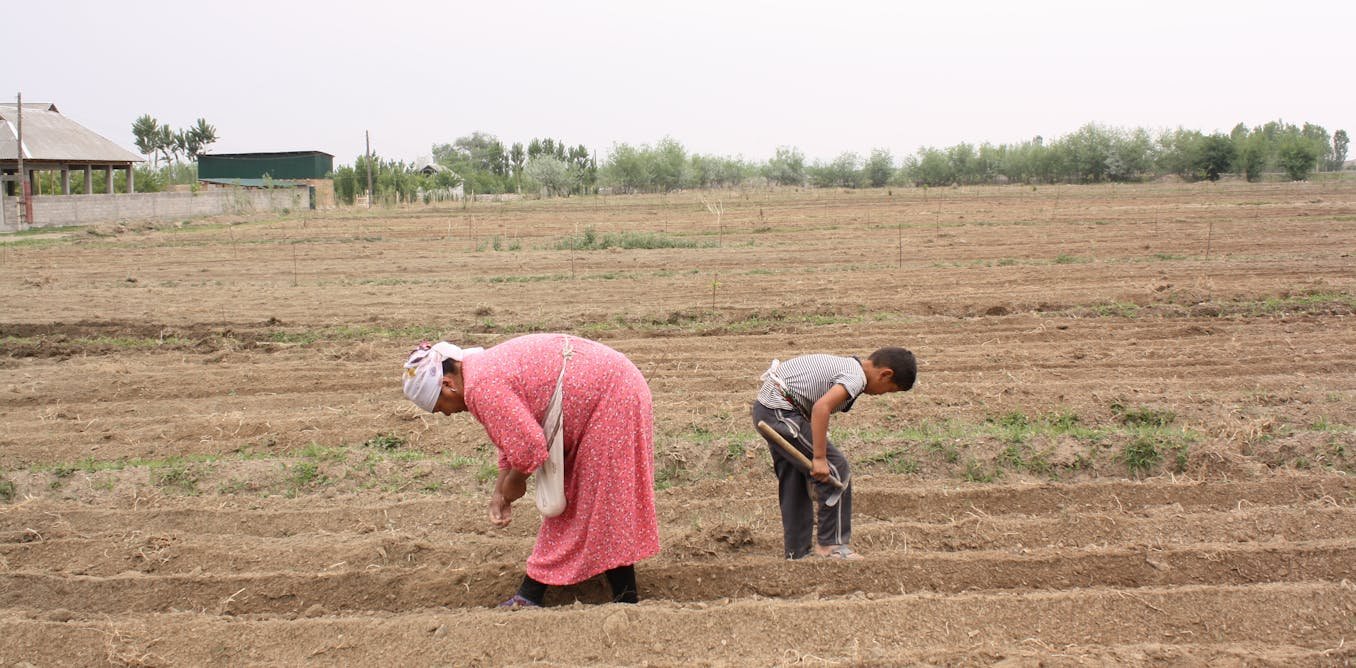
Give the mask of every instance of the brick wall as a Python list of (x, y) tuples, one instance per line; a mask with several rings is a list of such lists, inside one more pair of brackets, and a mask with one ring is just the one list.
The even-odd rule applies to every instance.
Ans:
[[(33, 199), (34, 223), (22, 229), (85, 225), (102, 223), (164, 220), (176, 220), (223, 214), (306, 209), (310, 206), (308, 190), (304, 188), (270, 189), (233, 189), (205, 189), (197, 193), (185, 192), (38, 196)], [(0, 196), (5, 207), (0, 232), (18, 231), (17, 198)]]

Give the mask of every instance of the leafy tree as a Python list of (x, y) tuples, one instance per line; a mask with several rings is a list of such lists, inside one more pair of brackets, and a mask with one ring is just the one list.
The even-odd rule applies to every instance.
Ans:
[(774, 157), (767, 162), (762, 174), (770, 181), (779, 185), (790, 186), (799, 186), (804, 184), (806, 180), (805, 163), (804, 155), (796, 148), (783, 146), (776, 149)]
[(195, 162), (202, 150), (217, 140), (216, 129), (201, 118), (197, 119), (196, 124), (185, 130), (176, 132), (168, 125), (163, 125), (156, 119), (144, 113), (133, 122), (132, 128), (135, 144), (140, 152), (152, 158), (157, 168), (162, 160), (166, 163), (177, 163), (181, 155), (186, 156), (190, 162)]
[(159, 142), (159, 122), (148, 114), (144, 114), (135, 120), (132, 126), (132, 130), (135, 140), (135, 144), (140, 152), (158, 162)]
[(828, 164), (817, 161), (810, 167), (808, 174), (812, 184), (818, 187), (840, 187), (855, 188), (860, 185), (862, 176), (860, 168), (861, 160), (857, 154), (850, 152), (844, 152)]
[(198, 118), (194, 126), (176, 134), (176, 143), (192, 162), (196, 162), (199, 155), (209, 146), (217, 141), (216, 129), (202, 118)]
[(1313, 146), (1318, 157), (1320, 167), (1325, 167), (1331, 162), (1333, 146), (1330, 136), (1326, 129), (1321, 126), (1305, 122), (1301, 128), (1300, 135)]
[(1097, 124), (1089, 123), (1073, 133), (1056, 142), (1055, 150), (1064, 152), (1067, 157), (1066, 166), (1072, 169), (1071, 179), (1078, 182), (1102, 182), (1108, 177), (1108, 162), (1113, 156), (1113, 145), (1116, 139), (1113, 132)]
[(509, 153), (509, 160), (517, 189), (521, 192), (521, 185), (523, 170), (527, 157), (522, 143), (516, 141), (511, 147)]
[(627, 144), (623, 143), (613, 145), (610, 158), (605, 168), (605, 174), (610, 182), (623, 192), (637, 192), (649, 187), (650, 181), (647, 157), (641, 150)]
[(865, 182), (871, 187), (876, 188), (882, 187), (889, 183), (894, 174), (893, 158), (889, 150), (877, 148), (872, 151), (865, 164), (862, 171)]
[(973, 183), (980, 181), (980, 176), (977, 172), (978, 167), (976, 151), (973, 145), (963, 142), (947, 149), (947, 158), (954, 181), (965, 183)]
[(155, 145), (160, 154), (166, 162), (177, 160), (180, 149), (176, 140), (176, 135), (170, 126), (166, 125), (160, 125), (154, 140)]
[(1235, 145), (1229, 136), (1218, 133), (1201, 138), (1197, 143), (1194, 151), (1192, 168), (1194, 173), (1200, 174), (1210, 181), (1218, 181), (1221, 174), (1229, 170), (1235, 159)]
[(1312, 141), (1305, 137), (1290, 134), (1283, 137), (1278, 143), (1277, 158), (1280, 166), (1289, 178), (1296, 181), (1306, 179), (1314, 169), (1320, 154)]
[(597, 166), (587, 147), (581, 144), (569, 149), (566, 153), (565, 162), (570, 170), (574, 188), (582, 194), (593, 190), (597, 181)]
[(1179, 128), (1174, 131), (1163, 132), (1158, 139), (1159, 149), (1158, 153), (1157, 166), (1161, 173), (1177, 174), (1188, 180), (1197, 178), (1194, 171), (1197, 162), (1195, 156), (1198, 145), (1203, 136), (1200, 132)]
[(1111, 150), (1107, 158), (1107, 178), (1116, 181), (1125, 181), (1134, 180), (1151, 171), (1154, 158), (1154, 141), (1147, 131), (1141, 128), (1128, 133), (1114, 132)]
[(1235, 149), (1235, 172), (1242, 174), (1250, 182), (1259, 181), (1268, 161), (1268, 145), (1263, 135), (1259, 133), (1248, 133), (1246, 127), (1241, 134), (1237, 130), (1233, 133)]
[(680, 143), (670, 137), (665, 137), (659, 141), (654, 150), (654, 158), (650, 166), (650, 170), (653, 186), (663, 192), (683, 188), (686, 184), (686, 166), (687, 158), (686, 151)]
[(930, 147), (919, 148), (916, 156), (911, 158), (907, 166), (907, 170), (915, 184), (921, 186), (942, 186), (952, 184), (957, 180), (952, 163), (946, 152)]
[(1343, 129), (1339, 129), (1332, 135), (1332, 158), (1330, 169), (1334, 171), (1339, 171), (1343, 169), (1346, 161), (1349, 142), (1348, 133)]
[(564, 161), (543, 153), (528, 160), (525, 167), (525, 174), (530, 180), (545, 188), (550, 195), (558, 195), (568, 193), (577, 182), (572, 174), (571, 166)]

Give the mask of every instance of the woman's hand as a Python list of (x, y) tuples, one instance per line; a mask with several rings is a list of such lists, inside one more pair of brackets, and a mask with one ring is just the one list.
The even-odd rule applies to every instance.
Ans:
[(491, 523), (497, 527), (505, 527), (509, 525), (512, 519), (512, 512), (511, 501), (507, 500), (503, 495), (496, 490), (491, 499), (489, 507), (489, 516)]
[(511, 507), (512, 502), (523, 496), (526, 490), (527, 475), (511, 468), (501, 470), (490, 502), (489, 513), (491, 523), (498, 527), (506, 527), (511, 521), (512, 512)]

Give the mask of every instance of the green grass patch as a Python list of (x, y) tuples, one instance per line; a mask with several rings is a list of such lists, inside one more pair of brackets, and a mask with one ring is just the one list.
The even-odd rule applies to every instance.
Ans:
[(394, 450), (402, 447), (407, 444), (407, 440), (403, 437), (392, 434), (379, 434), (364, 442), (362, 446), (382, 450)]
[(320, 462), (327, 461), (337, 462), (344, 461), (347, 456), (347, 448), (340, 446), (323, 446), (313, 442), (304, 447), (300, 453), (302, 457)]
[(1176, 414), (1169, 410), (1144, 407), (1129, 407), (1120, 402), (1113, 402), (1110, 407), (1119, 422), (1127, 427), (1151, 427), (1162, 428), (1171, 425), (1176, 419)]
[(543, 283), (549, 280), (567, 280), (571, 277), (563, 274), (535, 274), (523, 276), (486, 276), (482, 279), (476, 279), (488, 283)]
[(477, 242), (476, 248), (476, 252), (483, 252), (487, 250), (498, 251), (518, 251), (522, 249), (521, 240), (516, 238), (510, 239), (506, 239), (498, 235), (487, 239), (483, 239)]
[[(66, 348), (110, 348), (122, 350), (145, 350), (169, 346), (178, 347), (191, 345), (194, 341), (180, 337), (118, 337), (96, 336), (94, 337), (79, 337), (73, 338), (63, 337), (51, 343)], [(30, 337), (0, 336), (0, 348), (13, 347), (39, 347), (48, 342), (48, 337), (40, 335)]]
[(676, 461), (671, 461), (656, 470), (654, 476), (654, 486), (657, 491), (661, 491), (672, 487), (678, 483), (681, 477), (683, 469), (681, 463)]
[(912, 447), (907, 445), (901, 447), (889, 449), (863, 458), (864, 463), (871, 464), (884, 465), (886, 469), (893, 473), (900, 474), (915, 474), (920, 470), (921, 466), (918, 460), (913, 456)]
[(198, 493), (197, 485), (199, 478), (197, 473), (188, 462), (178, 458), (173, 458), (163, 464), (151, 467), (150, 474), (152, 482), (155, 486), (174, 490), (184, 494), (194, 495)]
[(1327, 416), (1320, 416), (1308, 425), (1308, 430), (1319, 432), (1342, 433), (1349, 432), (1353, 430), (1352, 426), (1333, 421)]
[(13, 482), (6, 479), (0, 478), (0, 501), (7, 503), (12, 502), (16, 495), (16, 486)]
[(322, 341), (350, 341), (373, 340), (419, 340), (423, 339), (438, 340), (442, 335), (442, 329), (424, 326), (396, 327), (352, 326), (336, 326), (324, 328), (295, 331), (275, 331), (270, 333), (266, 340), (275, 343), (300, 344), (304, 345)]
[(476, 482), (484, 484), (497, 480), (499, 472), (497, 462), (493, 461), (481, 461), (480, 465), (475, 475)]
[(1105, 317), (1114, 317), (1133, 318), (1138, 315), (1141, 307), (1139, 305), (1129, 302), (1123, 302), (1111, 301), (1093, 306), (1093, 310), (1100, 316)]
[(962, 477), (966, 482), (988, 483), (993, 482), (1002, 477), (1002, 469), (986, 467), (976, 460), (972, 459), (967, 461)]
[(1122, 449), (1121, 459), (1133, 475), (1139, 476), (1156, 467), (1163, 459), (1163, 452), (1157, 439), (1148, 434), (1135, 437)]
[(571, 250), (586, 251), (605, 250), (611, 248), (636, 249), (698, 248), (701, 244), (694, 240), (677, 238), (662, 234), (647, 232), (627, 232), (600, 234), (592, 227), (587, 227), (582, 234), (564, 237), (555, 243), (555, 250)]
[(316, 484), (322, 484), (327, 480), (320, 471), (317, 463), (313, 461), (298, 461), (291, 466), (283, 465), (287, 475), (287, 481), (290, 487), (289, 494), (293, 496), (298, 491)]
[(1297, 312), (1310, 312), (1327, 309), (1335, 306), (1347, 311), (1356, 310), (1356, 295), (1342, 292), (1316, 292), (1302, 295), (1293, 295), (1270, 298), (1256, 302), (1247, 303), (1246, 311), (1249, 315), (1266, 316)]

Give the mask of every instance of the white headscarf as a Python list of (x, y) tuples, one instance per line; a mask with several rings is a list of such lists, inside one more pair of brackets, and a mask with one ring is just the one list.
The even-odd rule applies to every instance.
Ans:
[(476, 347), (464, 349), (445, 341), (434, 344), (424, 341), (412, 352), (404, 365), (403, 380), (405, 396), (418, 406), (429, 412), (433, 412), (440, 394), (443, 360), (450, 359), (460, 362), (466, 357), (483, 352), (483, 348)]

